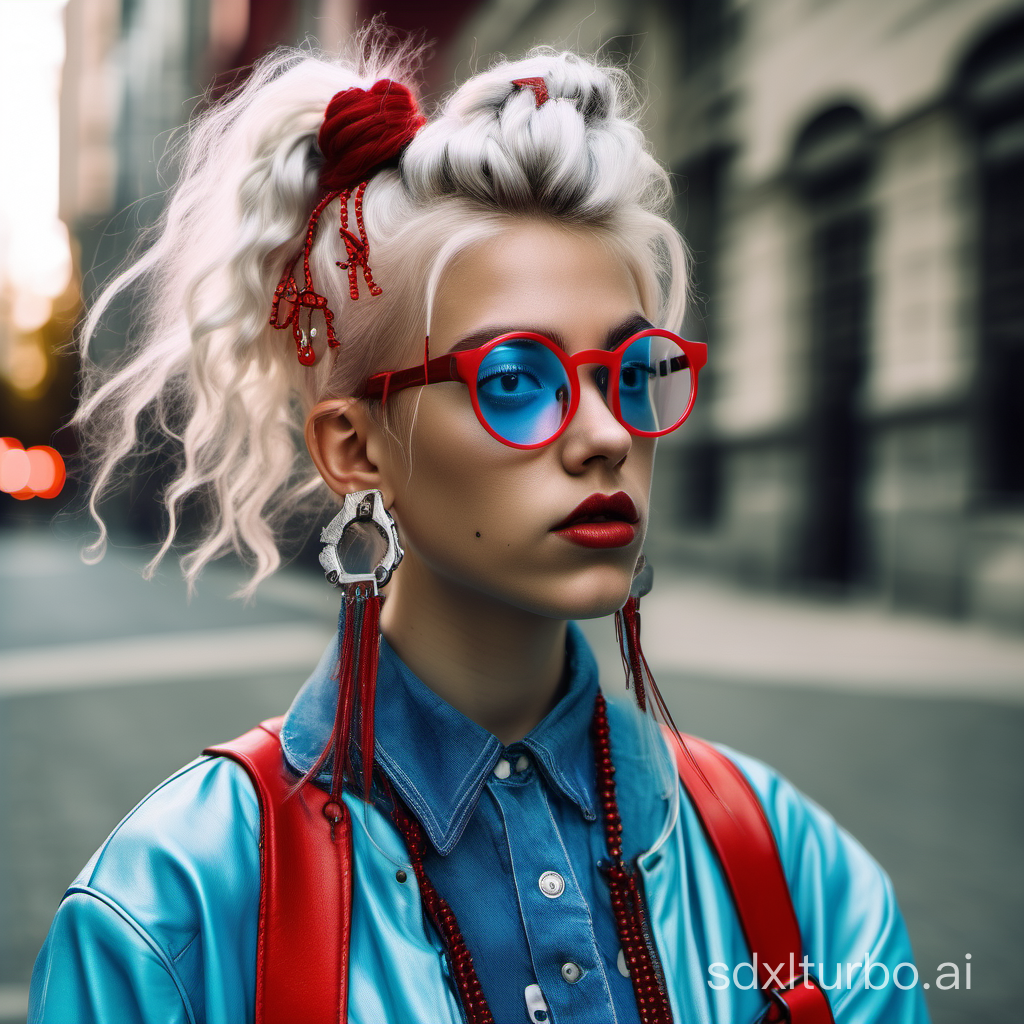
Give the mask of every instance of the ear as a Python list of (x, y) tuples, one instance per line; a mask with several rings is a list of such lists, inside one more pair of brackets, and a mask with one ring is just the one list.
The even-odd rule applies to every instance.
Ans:
[(310, 412), (306, 420), (304, 433), (307, 447), (318, 472), (333, 491), (342, 496), (359, 490), (380, 489), (383, 495), (385, 507), (391, 507), (393, 497), (383, 478), (380, 468), (370, 456), (369, 451), (376, 447), (370, 440), (380, 431), (362, 402), (352, 397), (319, 402)]

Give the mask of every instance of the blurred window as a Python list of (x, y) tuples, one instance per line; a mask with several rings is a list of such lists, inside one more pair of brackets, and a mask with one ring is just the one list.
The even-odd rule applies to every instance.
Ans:
[(872, 292), (870, 275), (873, 220), (867, 197), (867, 186), (873, 166), (874, 142), (864, 114), (852, 106), (836, 106), (812, 120), (797, 139), (791, 166), (792, 181), (808, 213), (809, 233), (806, 254), (809, 279), (809, 338), (806, 415), (803, 432), (805, 513), (798, 572), (808, 581), (845, 586), (860, 577), (863, 556), (864, 428), (860, 406), (867, 354)]
[[(716, 287), (716, 256), (718, 249), (722, 192), (730, 154), (725, 149), (715, 148), (692, 158), (675, 170), (677, 182), (677, 223), (687, 242), (691, 256), (691, 290), (682, 332), (685, 337), (708, 342)], [(711, 527), (718, 521), (722, 503), (722, 449), (707, 427), (714, 386), (714, 360), (701, 376), (702, 397), (686, 432), (680, 439), (680, 486), (678, 507), (681, 521), (691, 526)]]
[(979, 355), (977, 417), (982, 498), (993, 503), (1020, 505), (1024, 498), (1024, 18), (1019, 18), (999, 28), (980, 44), (964, 64), (959, 85), (962, 108), (975, 144), (979, 234), (977, 246), (979, 275), (978, 302)]
[(682, 41), (683, 70), (685, 75), (692, 76), (708, 66), (715, 64), (728, 44), (731, 29), (728, 5), (721, 0), (678, 0), (664, 5), (664, 14), (677, 24), (677, 37)]

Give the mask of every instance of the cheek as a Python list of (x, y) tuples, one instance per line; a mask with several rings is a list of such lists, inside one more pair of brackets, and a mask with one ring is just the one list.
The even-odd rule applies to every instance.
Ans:
[(480, 427), (467, 398), (465, 402), (440, 403), (423, 400), (406, 436), (404, 476), (396, 489), (396, 505), (406, 521), (411, 538), (423, 545), (492, 538), (508, 521), (510, 489), (515, 475), (514, 452), (493, 439)]
[(633, 469), (645, 484), (648, 493), (650, 489), (653, 475), (653, 470), (658, 439), (634, 437), (633, 441), (632, 452)]

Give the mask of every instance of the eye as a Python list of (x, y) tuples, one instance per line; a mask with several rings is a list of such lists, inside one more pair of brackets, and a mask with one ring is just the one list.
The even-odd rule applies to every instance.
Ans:
[(646, 385), (648, 379), (655, 374), (652, 367), (644, 363), (635, 361), (630, 363), (623, 363), (620, 373), (620, 388), (631, 391), (643, 389)]
[(478, 378), (477, 390), (479, 395), (489, 401), (502, 403), (515, 402), (525, 402), (537, 397), (545, 390), (543, 382), (527, 366), (516, 364), (506, 364), (492, 367)]

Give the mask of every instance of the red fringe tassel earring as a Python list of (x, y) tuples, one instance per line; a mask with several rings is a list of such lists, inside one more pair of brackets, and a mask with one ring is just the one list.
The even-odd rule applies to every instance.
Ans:
[(642, 649), (640, 640), (641, 620), (639, 609), (640, 599), (651, 591), (653, 583), (653, 571), (642, 554), (636, 568), (629, 596), (625, 604), (615, 615), (616, 633), (626, 677), (626, 689), (632, 687), (637, 704), (642, 713), (647, 713), (649, 703), (652, 716), (662, 723), (663, 730), (670, 734), (670, 745), (677, 745), (710, 791), (714, 790), (676, 725), (654, 678)]
[[(332, 775), (330, 797), (323, 809), (334, 836), (335, 826), (343, 817), (342, 793), (345, 783), (361, 781), (363, 799), (370, 800), (374, 766), (374, 712), (380, 641), (379, 625), (383, 596), (380, 592), (403, 557), (395, 522), (384, 507), (381, 492), (369, 490), (347, 495), (341, 511), (321, 533), (320, 561), (329, 582), (344, 589), (342, 634), (339, 641), (338, 702), (331, 736), (319, 758), (298, 785), (316, 776), (330, 758)], [(374, 567), (368, 566), (368, 556), (382, 541), (387, 546), (384, 555)]]
[(655, 680), (642, 650), (640, 636), (641, 628), (640, 599), (651, 591), (653, 580), (653, 570), (642, 554), (636, 568), (629, 596), (625, 604), (615, 615), (616, 633), (625, 672), (627, 690), (632, 686), (635, 699), (640, 710), (646, 713), (650, 702), (653, 716), (662, 722), (679, 738), (679, 733)]

